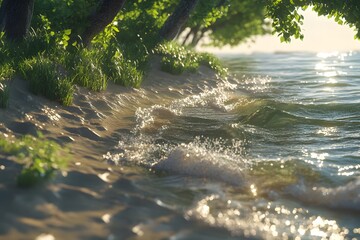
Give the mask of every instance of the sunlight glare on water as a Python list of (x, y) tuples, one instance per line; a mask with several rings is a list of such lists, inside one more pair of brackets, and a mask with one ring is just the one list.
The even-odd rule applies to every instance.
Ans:
[[(222, 58), (233, 74), (228, 80), (206, 79), (188, 85), (178, 94), (179, 86), (162, 87), (160, 91), (153, 86), (141, 92), (149, 99), (154, 99), (150, 104), (137, 107), (134, 114), (134, 126), (119, 137), (119, 144), (103, 157), (113, 164), (126, 166), (133, 165), (150, 170), (153, 176), (137, 183), (141, 190), (150, 192), (159, 207), (170, 209), (187, 221), (201, 222), (213, 230), (184, 226), (188, 231), (179, 235), (191, 239), (203, 234), (213, 234), (220, 228), (226, 231), (217, 234), (217, 238), (237, 237), (263, 239), (359, 239), (360, 195), (360, 152), (358, 144), (360, 139), (360, 71), (358, 65), (360, 57), (357, 53), (335, 53), (303, 53), (259, 54), (237, 56), (229, 55)], [(145, 229), (151, 231), (151, 225), (135, 225), (132, 231), (139, 235)], [(167, 229), (176, 229), (176, 224), (168, 223)]]

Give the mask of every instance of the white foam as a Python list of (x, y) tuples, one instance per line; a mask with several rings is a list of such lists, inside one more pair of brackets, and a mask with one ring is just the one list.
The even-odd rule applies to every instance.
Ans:
[(151, 138), (140, 135), (137, 137), (130, 137), (120, 141), (117, 149), (117, 153), (109, 153), (103, 157), (117, 164), (125, 161), (132, 164), (136, 164), (152, 168), (159, 170), (163, 170), (187, 176), (204, 178), (228, 183), (235, 185), (244, 185), (246, 177), (243, 172), (248, 168), (246, 160), (241, 157), (241, 153), (243, 148), (243, 142), (234, 140), (228, 143), (222, 139), (211, 139), (198, 137), (188, 144), (183, 143), (178, 145), (158, 144)]
[(226, 112), (231, 110), (235, 107), (226, 103), (231, 97), (228, 92), (232, 89), (236, 89), (237, 85), (231, 83), (227, 82), (219, 82), (216, 87), (212, 87), (204, 86), (198, 94), (192, 94), (187, 97), (180, 99), (175, 100), (168, 104), (156, 104), (150, 107), (146, 108), (138, 108), (135, 113), (137, 126), (135, 128), (135, 132), (144, 129), (148, 129), (152, 127), (157, 124), (158, 120), (162, 121), (164, 118), (182, 115), (184, 108), (199, 107), (207, 107), (221, 110)]
[[(234, 145), (229, 148), (224, 148), (222, 141), (218, 139), (217, 140), (201, 142), (200, 138), (196, 138), (195, 141), (188, 144), (182, 144), (172, 149), (167, 157), (155, 165), (154, 168), (173, 172), (188, 176), (204, 178), (229, 183), (233, 185), (243, 185), (245, 181), (244, 171), (246, 167), (245, 161), (236, 152)], [(236, 144), (240, 144), (237, 141)]]
[(354, 210), (360, 211), (360, 177), (358, 177), (353, 180), (349, 182), (345, 185), (333, 188), (319, 187), (308, 187), (303, 184), (299, 184), (290, 188), (290, 191), (292, 195), (305, 202), (318, 205), (334, 208)]

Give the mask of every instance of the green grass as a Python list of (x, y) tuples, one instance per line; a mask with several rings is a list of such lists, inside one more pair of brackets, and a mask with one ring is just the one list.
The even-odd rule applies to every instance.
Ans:
[(0, 137), (0, 149), (2, 153), (15, 156), (17, 162), (19, 162), (23, 167), (16, 180), (18, 186), (26, 188), (34, 186), (45, 181), (53, 176), (57, 171), (65, 170), (69, 160), (65, 155), (67, 154), (61, 146), (54, 142), (46, 140), (40, 135), (37, 137), (27, 135), (19, 139)]
[(0, 65), (0, 108), (5, 108), (8, 106), (9, 100), (9, 91), (8, 80), (10, 80), (12, 78), (15, 71), (14, 70), (10, 64), (2, 64), (4, 65)]
[(165, 43), (161, 44), (155, 49), (155, 53), (162, 56), (161, 63), (161, 69), (166, 72), (177, 75), (179, 75), (185, 72), (195, 72), (198, 70), (199, 66), (198, 56), (195, 52), (185, 48), (177, 44), (170, 42)]
[(108, 77), (108, 79), (117, 84), (127, 87), (132, 87), (139, 88), (143, 79), (143, 72), (137, 68), (137, 63), (129, 60), (125, 60), (123, 56), (118, 49), (112, 57), (103, 63), (103, 67), (104, 71)]
[(200, 65), (205, 65), (212, 69), (218, 74), (222, 77), (227, 77), (227, 69), (223, 67), (219, 59), (215, 56), (209, 53), (198, 53), (191, 49), (189, 49), (172, 42), (166, 42), (159, 45), (155, 50), (155, 54), (162, 56), (161, 65), (161, 69), (166, 72), (177, 75), (181, 74), (185, 72), (195, 72), (199, 69)]
[(9, 88), (7, 84), (3, 81), (2, 83), (0, 80), (0, 108), (7, 108), (9, 103)]
[(215, 71), (216, 73), (220, 75), (220, 77), (226, 77), (228, 74), (228, 69), (222, 66), (222, 64), (220, 60), (215, 55), (208, 53), (199, 53), (199, 60), (200, 64), (207, 66)]
[(98, 51), (92, 50), (83, 49), (76, 52), (76, 56), (73, 57), (73, 63), (72, 78), (74, 83), (87, 88), (94, 91), (101, 91), (106, 89), (107, 85), (107, 76), (103, 72), (101, 65), (102, 59), (103, 61), (103, 56)]
[(30, 90), (35, 94), (42, 95), (48, 98), (59, 102), (64, 105), (69, 105), (72, 103), (74, 90), (72, 84), (71, 80), (61, 71), (61, 67), (51, 60), (43, 55), (40, 54), (35, 57), (25, 60), (18, 66), (21, 76), (29, 82), (29, 86)]
[[(9, 90), (7, 84), (1, 80), (11, 78), (14, 72), (29, 82), (29, 88), (35, 94), (41, 95), (51, 100), (57, 101), (64, 105), (71, 105), (73, 98), (74, 84), (96, 91), (106, 90), (108, 81), (127, 87), (140, 87), (145, 73), (148, 69), (149, 53), (154, 53), (161, 56), (161, 69), (166, 72), (179, 75), (185, 72), (197, 72), (201, 64), (209, 67), (222, 77), (227, 75), (226, 69), (222, 67), (220, 61), (214, 55), (196, 52), (191, 49), (183, 47), (171, 42), (160, 43), (154, 50), (157, 39), (153, 37), (146, 37), (146, 41), (139, 36), (134, 36), (117, 41), (115, 38), (94, 44), (91, 48), (86, 49), (80, 44), (71, 45), (68, 37), (64, 46), (64, 33), (51, 31), (49, 23), (45, 22), (44, 28), (35, 30), (22, 42), (14, 43), (5, 39), (4, 35), (0, 33), (0, 107), (8, 106)], [(152, 44), (146, 44), (148, 40)]]

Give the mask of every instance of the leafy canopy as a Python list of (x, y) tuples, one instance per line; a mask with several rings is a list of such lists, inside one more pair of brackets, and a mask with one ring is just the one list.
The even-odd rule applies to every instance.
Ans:
[(335, 20), (339, 24), (346, 24), (354, 28), (357, 32), (355, 38), (360, 38), (360, 5), (358, 0), (281, 0), (267, 0), (267, 16), (273, 20), (274, 33), (276, 33), (280, 36), (282, 41), (290, 41), (291, 37), (302, 39), (304, 37), (301, 31), (301, 26), (303, 23), (304, 18), (300, 10), (304, 10), (310, 7), (321, 16), (326, 16)]

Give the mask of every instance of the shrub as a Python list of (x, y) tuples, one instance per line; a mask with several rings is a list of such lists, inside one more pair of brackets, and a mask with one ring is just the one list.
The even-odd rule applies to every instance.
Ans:
[(199, 53), (200, 64), (207, 66), (212, 69), (218, 74), (222, 77), (226, 77), (228, 73), (228, 69), (222, 66), (221, 62), (220, 61), (215, 55), (208, 53)]
[(195, 72), (199, 68), (199, 64), (196, 53), (176, 44), (171, 42), (166, 42), (168, 43), (161, 44), (155, 49), (155, 53), (156, 53), (162, 56), (161, 65), (161, 69), (172, 74), (181, 74), (186, 71), (191, 72)]
[(207, 53), (198, 53), (191, 49), (186, 48), (175, 43), (170, 42), (166, 42), (161, 44), (155, 49), (154, 53), (162, 56), (161, 65), (161, 69), (172, 74), (181, 74), (184, 72), (196, 72), (201, 64), (209, 67), (215, 71), (218, 74), (224, 78), (227, 74), (227, 69), (222, 66), (220, 60), (215, 56), (211, 54)]

